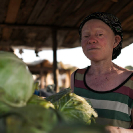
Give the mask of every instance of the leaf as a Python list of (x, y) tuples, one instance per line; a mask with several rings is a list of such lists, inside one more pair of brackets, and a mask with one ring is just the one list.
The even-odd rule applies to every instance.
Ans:
[(32, 96), (27, 103), (28, 105), (31, 104), (35, 105), (39, 105), (45, 108), (53, 108), (54, 109), (55, 108), (53, 104), (49, 101), (47, 101), (47, 100), (43, 98), (33, 94)]
[(69, 122), (82, 122), (88, 124), (90, 124), (92, 118), (96, 118), (98, 116), (94, 109), (91, 106), (84, 98), (77, 95), (73, 93), (69, 93), (67, 94), (62, 97), (56, 102), (54, 103), (55, 107), (55, 109), (56, 109), (62, 113), (64, 117), (65, 120)]
[[(23, 131), (23, 130), (27, 131), (25, 132), (33, 130), (39, 131), (43, 131), (48, 132), (52, 130), (58, 123), (59, 122), (58, 117), (55, 111), (51, 108), (47, 109), (39, 105), (28, 105), (24, 107), (14, 108), (13, 107), (9, 114), (7, 114), (5, 118), (6, 118), (6, 126), (8, 131), (12, 131), (12, 133), (19, 133)], [(35, 133), (33, 132), (28, 132), (31, 133)]]
[(62, 123), (60, 124), (54, 128), (53, 129), (53, 130), (48, 133), (105, 133), (105, 128), (106, 127), (95, 124), (90, 125), (86, 125), (82, 123), (80, 123), (76, 124), (78, 123), (74, 124), (76, 123), (70, 124)]
[(57, 93), (45, 98), (46, 100), (52, 102), (53, 103), (57, 101), (66, 94), (70, 93), (72, 90), (69, 88), (67, 88), (63, 90), (58, 93)]

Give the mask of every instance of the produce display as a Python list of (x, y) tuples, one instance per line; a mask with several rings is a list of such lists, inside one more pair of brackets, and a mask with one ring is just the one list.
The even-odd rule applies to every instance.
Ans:
[(100, 126), (96, 124), (95, 119), (99, 116), (92, 107), (90, 101), (86, 100), (83, 98), (71, 92), (71, 88), (67, 88), (62, 91), (51, 96), (44, 98), (38, 96), (33, 94), (36, 87), (36, 83), (34, 83), (33, 77), (25, 63), (15, 55), (13, 53), (0, 51), (0, 108), (0, 133), (104, 133), (104, 127)]

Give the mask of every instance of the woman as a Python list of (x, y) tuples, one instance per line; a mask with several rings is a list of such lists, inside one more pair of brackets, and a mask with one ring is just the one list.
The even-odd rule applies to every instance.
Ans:
[(96, 121), (97, 123), (105, 125), (108, 132), (113, 133), (133, 133), (133, 129), (131, 129), (133, 115), (132, 111), (133, 105), (133, 72), (116, 65), (111, 61), (114, 59), (121, 53), (122, 43), (123, 38), (121, 25), (117, 17), (113, 16), (112, 14), (100, 12), (96, 12), (86, 17), (81, 24), (79, 28), (79, 33), (81, 41), (81, 45), (84, 53), (87, 58), (91, 60), (91, 65), (86, 68), (76, 70), (71, 76), (71, 88), (76, 94), (86, 98), (90, 99), (93, 107), (97, 112), (99, 117)]

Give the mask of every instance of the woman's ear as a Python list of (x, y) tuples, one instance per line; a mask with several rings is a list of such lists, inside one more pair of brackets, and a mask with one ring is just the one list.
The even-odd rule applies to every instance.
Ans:
[(121, 39), (122, 38), (118, 35), (115, 36), (115, 41), (113, 47), (114, 48), (120, 43)]

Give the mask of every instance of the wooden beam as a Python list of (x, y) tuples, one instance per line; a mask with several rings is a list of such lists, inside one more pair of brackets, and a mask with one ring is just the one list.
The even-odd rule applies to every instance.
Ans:
[(45, 6), (47, 2), (47, 0), (38, 0), (29, 18), (27, 23), (30, 24), (35, 23), (39, 15), (40, 13), (41, 15), (41, 12)]
[(16, 20), (17, 14), (22, 0), (10, 0), (8, 8), (7, 15), (5, 21), (7, 23), (14, 23)]
[(127, 46), (128, 46), (133, 43), (133, 37), (131, 37), (128, 39), (123, 41), (122, 48), (126, 47)]
[[(5, 23), (14, 23), (16, 20), (17, 14), (22, 0), (10, 0), (7, 12), (6, 16)], [(3, 40), (8, 40), (9, 39), (12, 32), (12, 29), (8, 29), (7, 27), (5, 28), (3, 28), (3, 32), (2, 36)]]
[(114, 2), (118, 2), (118, 0), (111, 0)]
[[(21, 24), (14, 24), (4, 23), (6, 24), (1, 23), (0, 26), (1, 28), (5, 28), (18, 29), (25, 29), (29, 28), (34, 29), (32, 28), (37, 29), (43, 30), (47, 28), (52, 29), (56, 29), (57, 31), (60, 30), (67, 30), (72, 31), (76, 30), (78, 33), (78, 27), (73, 27), (63, 26), (49, 25), (44, 25), (30, 24), (25, 24), (27, 25)], [(123, 34), (133, 34), (133, 31), (129, 31), (123, 30)]]
[(8, 24), (10, 23), (2, 24), (1, 22), (0, 26), (1, 28), (5, 28), (6, 26), (6, 28), (17, 29), (25, 29), (30, 28), (34, 29), (32, 28), (37, 29), (43, 30), (47, 28), (51, 29), (62, 30), (77, 30), (78, 32), (78, 27), (66, 27), (68, 26), (62, 27), (54, 25), (39, 25), (35, 24), (37, 25), (31, 24), (25, 24), (27, 25), (19, 24)]
[(3, 28), (2, 37), (3, 40), (9, 40), (10, 36), (12, 32), (12, 29), (7, 28)]

